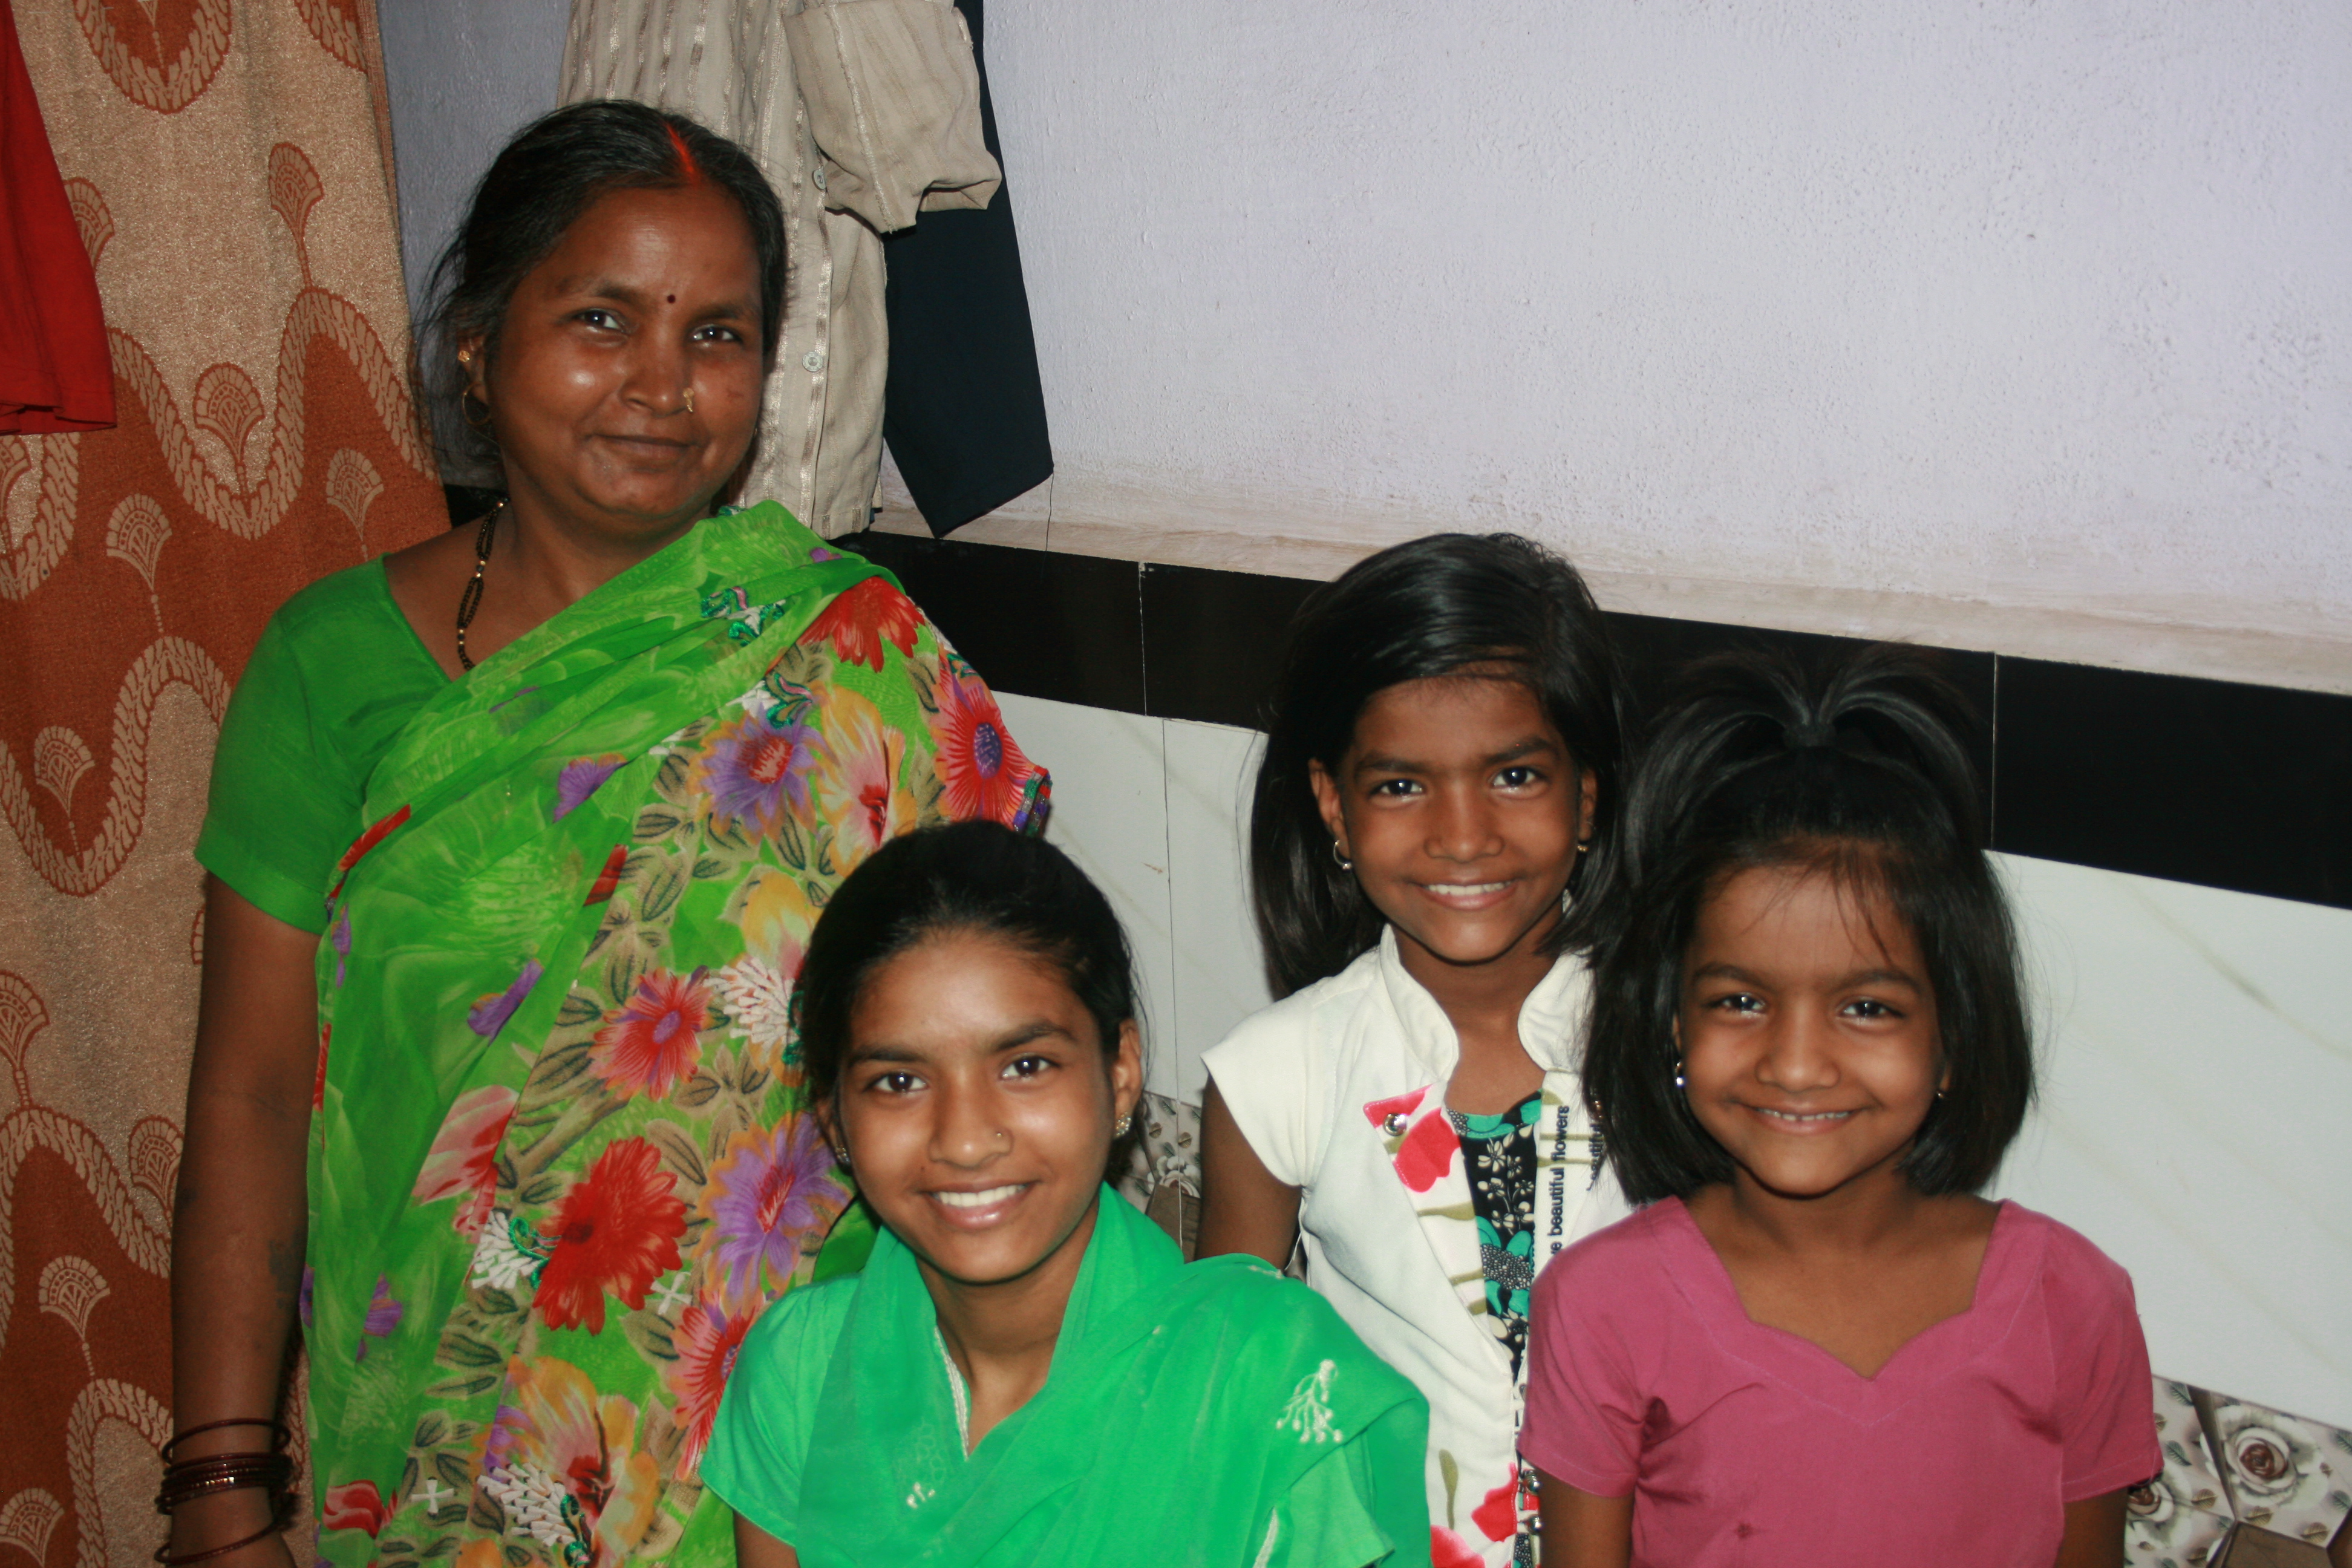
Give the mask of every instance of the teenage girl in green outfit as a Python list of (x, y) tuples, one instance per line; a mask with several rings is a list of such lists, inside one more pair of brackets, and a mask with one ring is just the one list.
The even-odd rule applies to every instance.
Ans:
[(703, 1471), (736, 1511), (745, 1568), (1092, 1568), (1119, 1561), (1220, 1568), (1343, 1568), (1429, 1563), (1422, 1468), (1428, 1410), (1410, 1384), (1370, 1353), (1322, 1299), (1259, 1261), (1233, 1256), (1185, 1265), (1173, 1243), (1101, 1180), (1143, 1081), (1129, 960), (1124, 936), (1100, 892), (1055, 847), (978, 822), (924, 830), (886, 847), (845, 882), (818, 924), (800, 989), (810, 1092), (883, 1231), (862, 1273), (793, 1292), (745, 1341)]

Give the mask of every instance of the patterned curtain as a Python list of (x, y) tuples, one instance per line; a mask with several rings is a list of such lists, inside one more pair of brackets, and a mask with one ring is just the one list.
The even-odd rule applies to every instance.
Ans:
[(110, 431), (0, 439), (0, 1562), (20, 1550), (47, 1568), (142, 1562), (162, 1538), (152, 1503), (169, 1420), (168, 1224), (204, 936), (192, 847), (202, 817), (210, 755), (228, 692), (273, 607), (306, 582), (446, 526), (439, 484), (409, 393), (407, 335), (373, 0), (40, 0), (13, 7), (37, 99), (104, 300), (120, 424)]

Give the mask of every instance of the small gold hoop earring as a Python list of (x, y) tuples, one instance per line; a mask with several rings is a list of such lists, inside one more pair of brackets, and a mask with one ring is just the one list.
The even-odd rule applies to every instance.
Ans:
[[(488, 434), (492, 423), (488, 405), (478, 398), (471, 391), (461, 394), (460, 404), (461, 416), (469, 426), (478, 432)], [(481, 402), (482, 416), (478, 420), (472, 412), (473, 405)]]
[(1335, 837), (1329, 849), (1332, 858), (1338, 868), (1343, 871), (1352, 871), (1352, 860), (1343, 854), (1339, 842)]

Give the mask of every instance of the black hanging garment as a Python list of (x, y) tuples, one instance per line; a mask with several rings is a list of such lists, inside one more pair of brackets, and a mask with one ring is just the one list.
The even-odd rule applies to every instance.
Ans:
[[(986, 208), (925, 211), (914, 226), (884, 237), (889, 339), (883, 435), (908, 489), (934, 535), (942, 535), (1043, 483), (1054, 471), (1042, 391), (1011, 205), (1009, 178)], [(982, 0), (957, 0), (971, 31), (980, 84), (982, 132), (987, 150), (1003, 164), (982, 51)]]

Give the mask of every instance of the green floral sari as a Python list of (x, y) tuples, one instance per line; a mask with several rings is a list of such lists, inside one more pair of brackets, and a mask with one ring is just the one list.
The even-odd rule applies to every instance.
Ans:
[(579, 1567), (635, 1558), (682, 1564), (732, 1562), (726, 1510), (700, 1487), (698, 1470), (737, 1345), (762, 1307), (809, 1277), (815, 1253), (849, 1195), (800, 1092), (791, 988), (814, 917), (845, 874), (885, 840), (929, 820), (982, 817), (1041, 827), (1047, 780), (1012, 743), (990, 694), (879, 568), (830, 551), (772, 503), (713, 519), (494, 656), (422, 710), (369, 782), (366, 833), (343, 858), (320, 960), (320, 1066), (310, 1173), (310, 1425), (325, 1562)]

